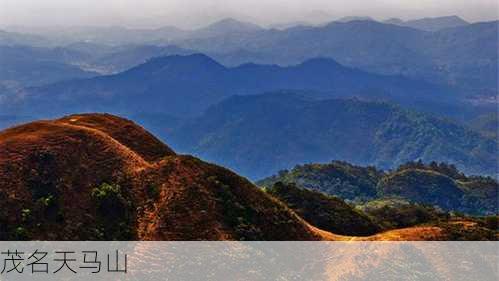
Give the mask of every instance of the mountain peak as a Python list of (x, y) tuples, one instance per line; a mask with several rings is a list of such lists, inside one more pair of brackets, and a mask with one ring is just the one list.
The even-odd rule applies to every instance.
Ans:
[(190, 69), (200, 67), (207, 68), (207, 67), (213, 70), (217, 70), (224, 69), (225, 67), (210, 57), (206, 55), (199, 53), (184, 55), (171, 55), (152, 58), (145, 63), (131, 69), (126, 72), (135, 72), (139, 71), (148, 70), (155, 71), (159, 69), (162, 69), (168, 66), (172, 66), (181, 69), (189, 68)]
[(336, 67), (334, 68), (340, 67), (344, 67), (335, 60), (331, 58), (325, 57), (318, 57), (316, 58), (309, 59), (303, 62), (300, 66), (315, 67)]
[(343, 17), (335, 21), (339, 22), (343, 22), (344, 23), (354, 21), (375, 21), (374, 19), (368, 16), (345, 16), (347, 17)]
[(431, 17), (427, 17), (419, 19), (408, 21), (409, 22), (437, 22), (448, 23), (465, 24), (469, 24), (468, 22), (456, 15), (451, 15), (451, 16)]
[(383, 22), (385, 23), (399, 25), (401, 25), (405, 22), (399, 18), (390, 18), (384, 21)]
[(241, 21), (237, 20), (233, 18), (224, 18), (212, 24), (213, 25), (239, 25), (244, 24), (242, 25), (248, 24)]
[(247, 22), (240, 21), (232, 18), (226, 18), (221, 20), (220, 20), (213, 23), (197, 31), (198, 33), (203, 34), (211, 35), (215, 34), (216, 35), (225, 33), (240, 32), (250, 32), (257, 31), (262, 29), (261, 27), (255, 24)]
[(437, 31), (443, 29), (467, 25), (470, 23), (459, 17), (455, 15), (450, 16), (432, 17), (426, 17), (424, 18), (405, 21), (398, 19), (394, 19), (394, 18), (384, 21), (386, 23), (399, 25), (413, 28), (428, 31)]

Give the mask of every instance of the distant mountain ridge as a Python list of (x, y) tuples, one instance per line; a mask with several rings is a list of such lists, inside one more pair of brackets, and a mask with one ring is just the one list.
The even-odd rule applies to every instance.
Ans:
[[(332, 22), (328, 24), (314, 27), (294, 27), (284, 30), (267, 30), (244, 36), (226, 36), (221, 40), (193, 39), (176, 43), (181, 47), (212, 55), (226, 65), (238, 65), (247, 62), (286, 65), (297, 64), (314, 57), (330, 57), (344, 65), (359, 68), (373, 73), (402, 75), (462, 88), (462, 94), (470, 96), (479, 95), (497, 95), (497, 52), (498, 46), (497, 33), (498, 21), (475, 23), (430, 32), (409, 27), (364, 20), (356, 20), (347, 22)], [(256, 55), (250, 56), (230, 56), (229, 54), (243, 51)]]
[[(111, 46), (151, 44), (158, 41), (169, 42), (188, 39), (199, 38), (208, 38), (230, 34), (234, 35), (255, 32), (263, 29), (255, 24), (230, 18), (224, 18), (202, 27), (194, 29), (185, 29), (172, 26), (164, 26), (157, 28), (134, 28), (119, 26), (86, 26), (66, 27), (14, 28), (17, 32), (0, 31), (0, 44), (4, 45), (6, 42), (10, 44), (36, 44), (36, 46), (53, 46), (57, 45), (62, 46), (80, 42), (85, 42), (95, 44), (102, 44)], [(30, 35), (25, 33), (35, 32), (37, 35)]]
[(336, 20), (334, 21), (345, 23), (353, 21), (375, 21), (374, 19), (368, 16), (345, 16), (347, 17), (343, 17)]
[(465, 26), (470, 24), (470, 23), (457, 16), (442, 16), (444, 17), (424, 18), (418, 19), (405, 21), (395, 18), (390, 19), (383, 21), (386, 23), (394, 24), (413, 28), (428, 31), (437, 31), (448, 28), (452, 28)]
[(427, 31), (437, 31), (448, 28), (460, 27), (465, 26), (470, 24), (470, 23), (457, 16), (445, 16), (447, 17), (425, 18), (405, 21), (395, 18), (384, 21), (386, 23), (396, 24), (397, 25), (410, 27)]
[(102, 111), (128, 114), (141, 112), (164, 113), (183, 117), (199, 115), (208, 107), (232, 95), (245, 95), (285, 89), (318, 91), (328, 96), (357, 96), (367, 98), (378, 98), (411, 103), (425, 100), (440, 101), (455, 99), (449, 89), (431, 84), (398, 76), (387, 76), (372, 74), (343, 66), (331, 59), (320, 58), (309, 60), (296, 66), (284, 67), (269, 65), (246, 64), (238, 67), (228, 68), (220, 64), (209, 57), (201, 54), (184, 56), (169, 56), (152, 59), (143, 64), (118, 74), (87, 79), (66, 81), (43, 87), (28, 89), (24, 105), (14, 110), (31, 114), (30, 105), (37, 104), (37, 115), (46, 112), (58, 112), (63, 114), (76, 111)]
[[(482, 95), (488, 97), (497, 95), (498, 91), (496, 82), (498, 57), (497, 21), (474, 23), (470, 24), (454, 16), (415, 20), (414, 24), (424, 25), (442, 28), (434, 31), (428, 31), (406, 26), (414, 21), (407, 22), (397, 19), (393, 19), (383, 22), (354, 17), (345, 22), (334, 21), (316, 26), (295, 26), (282, 30), (261, 28), (253, 24), (230, 19), (225, 19), (206, 27), (195, 30), (179, 30), (169, 27), (154, 29), (131, 29), (115, 27), (103, 28), (87, 28), (64, 31), (70, 36), (76, 36), (74, 40), (68, 40), (68, 44), (84, 41), (89, 44), (130, 45), (176, 46), (183, 49), (206, 54), (227, 66), (235, 66), (246, 63), (295, 65), (316, 57), (324, 57), (331, 58), (346, 66), (358, 68), (373, 73), (405, 76), (458, 88), (463, 96), (479, 99)], [(149, 49), (144, 49), (143, 55), (138, 52), (134, 55), (145, 59), (166, 54), (159, 48), (153, 52)], [(127, 64), (128, 68), (133, 66), (124, 58), (122, 63), (115, 58), (116, 66)], [(101, 52), (96, 47), (95, 53)], [(131, 61), (138, 63), (144, 60)], [(56, 43), (62, 40), (54, 39)]]

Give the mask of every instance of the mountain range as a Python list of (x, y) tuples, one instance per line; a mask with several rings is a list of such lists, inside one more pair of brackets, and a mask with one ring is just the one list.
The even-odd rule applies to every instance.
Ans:
[[(115, 27), (103, 28), (69, 28), (65, 31), (49, 32), (51, 34), (67, 34), (72, 40), (53, 39), (52, 43), (44, 46), (70, 47), (77, 43), (94, 44), (90, 54), (98, 54), (109, 48), (106, 44), (116, 47), (115, 65), (103, 64), (108, 66), (108, 70), (122, 71), (144, 61), (149, 58), (166, 54), (160, 47), (155, 50), (144, 46), (176, 46), (178, 52), (169, 54), (186, 54), (185, 50), (207, 54), (227, 66), (235, 66), (246, 63), (293, 65), (301, 63), (309, 59), (320, 57), (331, 58), (346, 66), (358, 68), (370, 72), (381, 74), (401, 75), (454, 87), (460, 90), (462, 95), (475, 98), (496, 96), (497, 92), (497, 66), (498, 60), (497, 35), (498, 21), (466, 24), (461, 18), (451, 17), (427, 18), (413, 21), (389, 20), (388, 23), (360, 18), (352, 18), (344, 22), (336, 21), (317, 26), (295, 26), (282, 30), (262, 28), (253, 24), (230, 19), (225, 19), (203, 28), (186, 32), (173, 27), (167, 27), (156, 29), (131, 29)], [(5, 42), (1, 45), (30, 44), (31, 35), (4, 32)], [(125, 56), (117, 57), (123, 48), (136, 48), (134, 56), (141, 59), (131, 60)], [(99, 68), (99, 55), (90, 58), (84, 63)], [(33, 45), (40, 46), (35, 40)], [(427, 31), (418, 28), (436, 30)], [(144, 48), (142, 54), (139, 48)]]
[(392, 18), (382, 22), (392, 24), (403, 26), (419, 29), (432, 32), (441, 30), (449, 28), (462, 27), (470, 24), (470, 23), (457, 16), (442, 16), (444, 17), (426, 18), (404, 21), (397, 18)]
[[(404, 21), (398, 18), (392, 18), (378, 22), (408, 27), (425, 31), (433, 32), (449, 28), (460, 27), (465, 26), (471, 24), (458, 16), (452, 15), (454, 16), (428, 17)], [(335, 21), (345, 23), (353, 21), (377, 21), (369, 16), (346, 16)]]
[(186, 29), (182, 29), (174, 26), (165, 26), (157, 28), (133, 28), (118, 26), (91, 26), (35, 27), (28, 28), (18, 27), (13, 27), (13, 32), (2, 31), (0, 34), (0, 43), (4, 44), (32, 44), (38, 46), (63, 46), (83, 42), (100, 45), (116, 46), (131, 45), (150, 44), (157, 41), (168, 42), (198, 38), (210, 38), (230, 35), (250, 33), (262, 30), (264, 29), (255, 24), (236, 20), (231, 18), (225, 18), (202, 27), (190, 30)]
[[(408, 27), (371, 21), (350, 21), (348, 22), (333, 22), (323, 26), (311, 27), (302, 26), (281, 30), (269, 30), (243, 35), (224, 36), (223, 40), (209, 39), (195, 39), (176, 42), (178, 46), (199, 51), (211, 55), (227, 65), (236, 65), (248, 62), (259, 63), (274, 63), (282, 65), (296, 64), (315, 57), (330, 57), (344, 65), (382, 74), (396, 74), (459, 87), (465, 95), (497, 95), (496, 77), (497, 73), (497, 34), (498, 22), (482, 22), (429, 32)], [(256, 56), (227, 56), (227, 54), (243, 51)]]
[[(423, 103), (443, 104), (457, 100), (456, 95), (448, 88), (399, 76), (391, 76), (372, 74), (356, 69), (345, 67), (331, 59), (321, 58), (312, 59), (298, 65), (286, 67), (271, 65), (246, 64), (236, 67), (225, 67), (207, 56), (200, 54), (182, 56), (169, 56), (152, 59), (145, 63), (121, 73), (87, 79), (71, 80), (28, 89), (21, 107), (14, 107), (13, 111), (30, 116), (44, 116), (44, 113), (63, 114), (74, 112), (104, 111), (123, 114), (146, 113), (162, 113), (180, 117), (192, 117), (200, 114), (210, 106), (232, 95), (249, 95), (284, 89), (314, 91), (325, 97), (354, 97), (389, 100), (412, 105)], [(36, 112), (31, 110), (36, 103)]]

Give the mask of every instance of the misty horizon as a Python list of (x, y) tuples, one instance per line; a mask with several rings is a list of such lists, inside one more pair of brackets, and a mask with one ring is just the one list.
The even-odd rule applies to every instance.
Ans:
[(346, 17), (369, 17), (380, 22), (392, 18), (398, 18), (404, 21), (425, 18), (452, 16), (457, 16), (471, 23), (476, 22), (498, 20), (498, 5), (495, 1), (483, 0), (470, 3), (463, 1), (442, 1), (437, 5), (431, 1), (420, 1), (416, 4), (411, 1), (401, 1), (381, 0), (374, 3), (366, 4), (361, 1), (349, 1), (348, 5), (339, 1), (326, 1), (318, 0), (305, 2), (300, 0), (284, 1), (274, 1), (268, 4), (261, 1), (234, 1), (229, 4), (223, 1), (202, 1), (192, 0), (187, 2), (173, 1), (164, 2), (153, 0), (140, 2), (135, 0), (128, 0), (123, 3), (113, 0), (100, 3), (95, 0), (66, 2), (54, 0), (40, 2), (27, 0), (16, 1), (6, 0), (0, 0), (0, 26), (5, 29), (20, 27), (36, 30), (45, 28), (64, 27), (108, 27), (117, 26), (131, 28), (141, 28), (148, 29), (172, 26), (186, 30), (200, 28), (227, 18), (256, 24), (263, 27), (272, 27), (279, 24), (295, 23), (316, 25), (334, 21)]

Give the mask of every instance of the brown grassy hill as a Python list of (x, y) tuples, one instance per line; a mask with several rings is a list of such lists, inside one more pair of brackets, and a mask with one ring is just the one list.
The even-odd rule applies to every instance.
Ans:
[(34, 122), (0, 132), (0, 239), (47, 239), (51, 240), (100, 239), (178, 240), (197, 239), (314, 240), (322, 238), (315, 230), (281, 203), (262, 192), (246, 180), (225, 169), (201, 161), (193, 157), (177, 155), (170, 149), (140, 127), (129, 121), (109, 115), (91, 114), (71, 116), (57, 120)]
[(444, 228), (434, 227), (419, 227), (392, 231), (363, 238), (337, 235), (312, 226), (280, 201), (259, 189), (250, 182), (226, 169), (205, 162), (190, 156), (178, 155), (142, 128), (127, 120), (106, 114), (86, 114), (69, 116), (58, 120), (33, 122), (0, 132), (0, 230), (0, 240), (26, 239), (41, 240), (311, 240), (377, 240), (394, 239), (398, 240), (447, 239)]
[(63, 123), (95, 129), (107, 134), (119, 142), (125, 145), (138, 154), (147, 161), (155, 161), (160, 159), (166, 155), (175, 155), (175, 152), (165, 145), (155, 137), (144, 129), (131, 121), (108, 114), (88, 114), (86, 115), (72, 115), (58, 120), (59, 123)]

